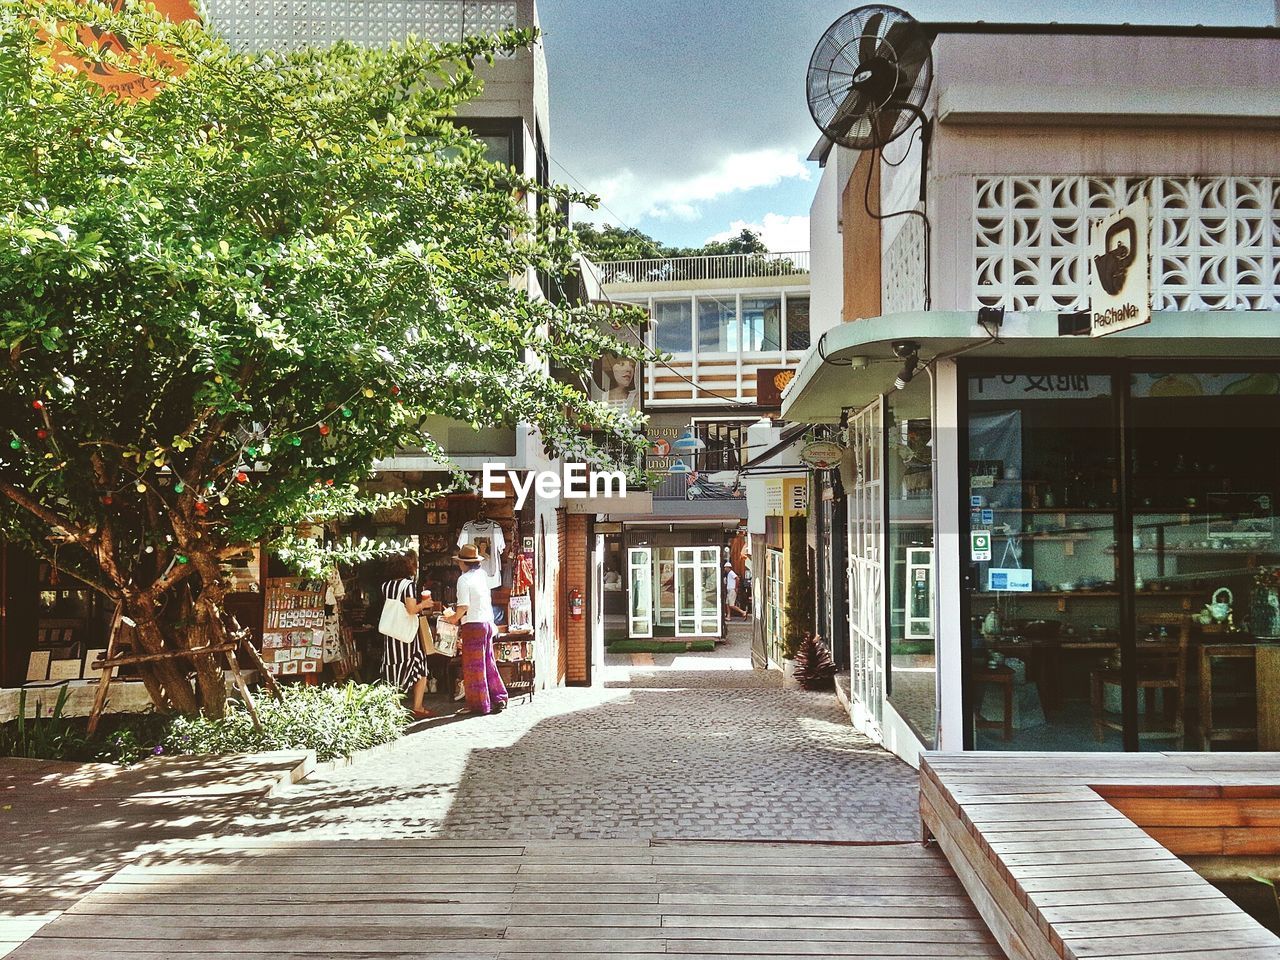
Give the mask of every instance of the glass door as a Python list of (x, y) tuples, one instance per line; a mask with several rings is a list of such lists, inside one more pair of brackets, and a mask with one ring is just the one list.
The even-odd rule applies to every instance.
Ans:
[(628, 549), (628, 636), (637, 639), (653, 637), (652, 549), (647, 546)]
[(766, 555), (766, 574), (764, 604), (765, 636), (768, 659), (774, 664), (780, 666), (782, 662), (782, 640), (783, 626), (782, 615), (784, 599), (783, 554), (779, 549), (768, 548)]
[(885, 689), (885, 624), (883, 590), (883, 452), (885, 444), (883, 401), (878, 399), (849, 419), (849, 441), (855, 451), (857, 474), (850, 500), (849, 531), (851, 585), (850, 602), (851, 672), (856, 714), (869, 735), (878, 738), (882, 720)]
[(968, 531), (962, 546), (968, 571), (969, 645), (966, 660), (968, 705), (975, 748), (988, 750), (1123, 750), (1124, 668), (1130, 637), (1123, 614), (1118, 417), (1113, 377), (1095, 371), (1066, 373), (993, 370), (968, 377), (966, 404)]
[(675, 549), (675, 584), (676, 636), (717, 636), (720, 631), (720, 613), (721, 603), (719, 567), (720, 551), (716, 546), (701, 547), (679, 547)]

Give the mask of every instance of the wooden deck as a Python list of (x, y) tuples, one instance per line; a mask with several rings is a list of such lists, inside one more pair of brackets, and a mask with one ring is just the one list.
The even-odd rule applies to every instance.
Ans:
[(936, 839), (1001, 946), (1013, 960), (1142, 960), (1146, 958), (1225, 960), (1278, 960), (1280, 940), (1254, 921), (1176, 857), (1175, 853), (1280, 855), (1280, 754), (929, 754), (921, 766), (921, 813), (927, 831)]
[(282, 844), (277, 841), (208, 841), (140, 859), (122, 869), (13, 953), (14, 960), (162, 958), (293, 960), (339, 957), (417, 960), (559, 957), (618, 960), (665, 955), (687, 958), (764, 957), (872, 957), (998, 960), (1002, 955), (941, 854), (915, 843), (865, 846), (656, 841), (456, 841), (419, 840)]

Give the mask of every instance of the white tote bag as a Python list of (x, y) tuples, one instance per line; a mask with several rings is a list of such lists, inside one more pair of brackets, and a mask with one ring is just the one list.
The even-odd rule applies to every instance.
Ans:
[(440, 620), (437, 624), (435, 639), (435, 648), (437, 653), (447, 656), (452, 657), (457, 655), (459, 646), (459, 627), (455, 624)]
[(389, 597), (385, 599), (379, 623), (379, 632), (405, 642), (416, 641), (418, 637), (418, 618), (407, 611), (402, 599)]

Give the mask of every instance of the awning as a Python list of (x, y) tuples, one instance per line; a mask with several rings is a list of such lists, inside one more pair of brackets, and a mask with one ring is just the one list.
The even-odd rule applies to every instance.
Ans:
[(843, 409), (860, 409), (879, 395), (890, 392), (902, 362), (893, 354), (892, 344), (909, 340), (920, 344), (920, 362), (965, 351), (982, 358), (1127, 358), (1134, 359), (1197, 358), (1280, 358), (1280, 312), (1250, 311), (1154, 311), (1152, 323), (1104, 337), (1060, 336), (1057, 312), (1006, 313), (996, 342), (978, 324), (976, 311), (932, 311), (891, 314), (840, 324), (822, 334), (801, 360), (797, 374), (783, 394), (782, 418), (797, 423), (838, 423)]

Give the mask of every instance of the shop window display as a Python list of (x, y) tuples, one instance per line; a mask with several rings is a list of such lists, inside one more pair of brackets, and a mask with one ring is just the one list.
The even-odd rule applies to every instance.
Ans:
[(1141, 749), (1280, 749), (1280, 719), (1266, 705), (1280, 700), (1280, 548), (1275, 529), (1274, 509), (1280, 466), (1280, 376), (1268, 371), (1149, 371), (1131, 375), (1131, 464), (1136, 654), (1139, 717), (1138, 740)]
[[(1116, 556), (1118, 489), (1114, 403), (1111, 376), (1095, 373), (1053, 375), (999, 373), (971, 377), (968, 382), (968, 529), (969, 611), (968, 702), (977, 749), (1051, 750), (1122, 749), (1121, 733), (1104, 725), (1096, 737), (1092, 699), (1096, 670), (1121, 673), (1120, 611)], [(1104, 710), (1119, 712), (1119, 692), (1104, 690)]]
[(968, 379), (969, 658), (967, 691), (974, 745), (981, 749), (1229, 750), (1280, 749), (1280, 640), (1280, 546), (1273, 517), (1280, 476), (1280, 377), (1270, 371), (1159, 369), (1136, 365), (1106, 373), (983, 374)]
[(889, 397), (889, 455), (886, 460), (889, 475), (888, 508), (889, 558), (889, 702), (929, 748), (934, 743), (936, 720), (936, 658), (932, 424), (930, 419), (931, 389), (928, 377), (919, 377)]

